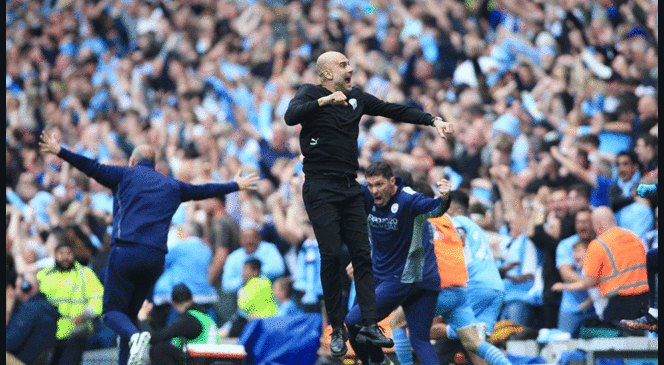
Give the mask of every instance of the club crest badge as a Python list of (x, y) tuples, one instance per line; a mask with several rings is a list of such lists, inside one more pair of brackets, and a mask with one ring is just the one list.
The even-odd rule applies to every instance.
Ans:
[(399, 204), (398, 203), (394, 203), (391, 207), (391, 212), (394, 214), (396, 214), (399, 208)]
[(353, 110), (355, 110), (357, 106), (357, 100), (354, 98), (352, 98), (348, 101), (351, 106), (352, 106)]

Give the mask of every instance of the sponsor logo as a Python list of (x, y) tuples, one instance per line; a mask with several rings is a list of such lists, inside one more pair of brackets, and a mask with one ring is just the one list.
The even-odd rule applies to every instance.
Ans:
[(377, 217), (369, 213), (368, 218), (368, 223), (372, 228), (388, 230), (398, 230), (398, 218), (383, 218)]

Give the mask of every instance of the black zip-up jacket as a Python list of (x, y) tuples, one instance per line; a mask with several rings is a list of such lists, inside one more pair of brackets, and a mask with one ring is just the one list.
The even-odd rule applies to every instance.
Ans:
[(358, 157), (358, 147), (359, 123), (363, 114), (386, 117), (397, 121), (423, 125), (433, 125), (433, 116), (414, 107), (393, 103), (385, 102), (355, 87), (347, 95), (347, 105), (331, 105), (319, 106), (317, 99), (333, 94), (321, 85), (305, 84), (300, 87), (295, 96), (290, 102), (285, 115), (285, 123), (290, 126), (301, 124), (300, 141), (301, 151), (304, 156), (303, 167), (303, 173), (323, 173), (328, 172), (354, 175), (359, 168)]

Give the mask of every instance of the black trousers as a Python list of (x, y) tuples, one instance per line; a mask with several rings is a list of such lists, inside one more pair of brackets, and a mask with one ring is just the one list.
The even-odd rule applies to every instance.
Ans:
[(326, 309), (330, 323), (334, 327), (343, 325), (346, 313), (342, 305), (342, 288), (341, 267), (342, 243), (347, 246), (353, 266), (358, 303), (360, 307), (364, 325), (373, 323), (377, 320), (375, 285), (371, 257), (371, 250), (368, 237), (367, 218), (364, 206), (364, 190), (353, 175), (339, 175), (335, 174), (313, 175), (307, 174), (302, 191), (304, 204), (316, 236), (321, 257), (321, 279)]
[(603, 314), (605, 322), (614, 322), (616, 323), (623, 319), (636, 319), (643, 315), (644, 311), (647, 310), (648, 306), (649, 293), (648, 292), (640, 294), (623, 296), (617, 295), (610, 297)]
[(54, 365), (63, 365), (80, 364), (87, 344), (87, 337), (83, 338), (71, 338), (57, 341), (51, 362)]
[(182, 364), (185, 360), (185, 356), (184, 352), (180, 349), (171, 344), (169, 340), (165, 342), (162, 342), (152, 345), (150, 349), (150, 355), (151, 363), (157, 365), (178, 365)]

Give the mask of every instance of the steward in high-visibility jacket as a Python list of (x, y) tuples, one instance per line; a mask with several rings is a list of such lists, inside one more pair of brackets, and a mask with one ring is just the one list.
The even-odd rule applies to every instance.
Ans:
[(629, 320), (639, 318), (647, 308), (649, 290), (647, 276), (645, 245), (635, 234), (630, 231), (617, 226), (614, 215), (610, 208), (603, 206), (594, 209), (591, 216), (593, 227), (598, 237), (589, 244), (584, 262), (583, 271), (584, 275), (581, 280), (565, 283), (555, 283), (552, 287), (553, 291), (570, 290), (585, 290), (595, 286), (599, 287), (600, 294), (609, 300), (602, 313), (598, 312), (598, 316), (606, 322), (616, 325), (623, 319)]
[[(584, 274), (597, 280), (600, 293), (609, 300), (604, 313), (604, 320), (611, 321), (636, 316), (640, 316), (639, 309), (647, 303), (647, 294), (649, 290), (647, 276), (645, 246), (635, 234), (628, 230), (616, 226), (604, 232), (589, 244), (584, 263)], [(629, 310), (633, 315), (626, 314)]]
[(102, 309), (103, 286), (94, 272), (90, 269), (73, 260), (73, 252), (68, 244), (59, 244), (56, 250), (56, 262), (54, 266), (45, 268), (37, 273), (37, 278), (40, 283), (40, 289), (51, 303), (56, 306), (61, 316), (57, 323), (56, 340), (63, 340), (71, 337), (74, 331), (87, 331), (83, 326), (87, 326), (90, 334), (93, 330), (92, 324), (89, 320), (101, 315)]

